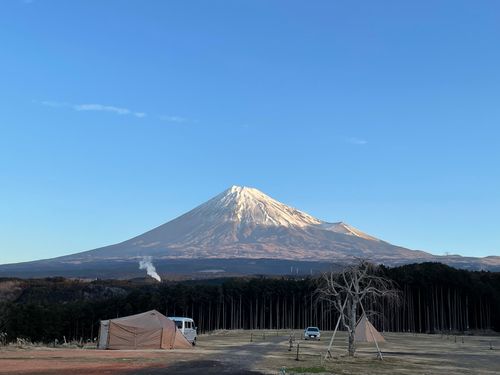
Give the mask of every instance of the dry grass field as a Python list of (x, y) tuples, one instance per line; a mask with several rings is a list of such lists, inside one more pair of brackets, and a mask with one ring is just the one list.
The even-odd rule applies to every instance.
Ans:
[[(336, 338), (332, 358), (326, 361), (322, 359), (332, 332), (324, 332), (322, 341), (316, 342), (296, 340), (293, 349), (289, 351), (289, 331), (223, 331), (199, 336), (199, 343), (194, 349), (169, 351), (155, 350), (123, 351), (105, 351), (90, 349), (73, 349), (38, 347), (19, 348), (12, 346), (0, 349), (0, 374), (7, 374), (165, 374), (274, 374), (287, 373), (380, 374), (464, 374), (492, 375), (500, 373), (500, 336), (465, 336), (462, 343), (462, 337), (436, 335), (389, 333), (385, 335), (387, 341), (381, 345), (384, 356), (384, 361), (377, 360), (375, 347), (370, 344), (360, 344), (357, 357), (353, 359), (345, 356), (346, 335), (342, 333)], [(296, 360), (296, 343), (299, 343), (299, 361)], [(301, 332), (295, 331), (295, 337), (300, 338)]]

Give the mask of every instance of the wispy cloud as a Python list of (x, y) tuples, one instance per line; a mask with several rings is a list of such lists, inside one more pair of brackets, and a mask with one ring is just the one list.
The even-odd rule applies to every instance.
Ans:
[(130, 109), (98, 104), (78, 104), (73, 106), (73, 108), (77, 111), (102, 111), (115, 113), (121, 115), (127, 115), (131, 113)]
[(114, 113), (120, 115), (132, 115), (139, 118), (143, 118), (147, 115), (143, 112), (135, 112), (127, 108), (124, 108), (113, 106), (98, 104), (78, 104), (71, 107), (77, 111), (101, 111)]
[[(128, 108), (111, 105), (107, 105), (96, 103), (89, 103), (77, 104), (65, 102), (47, 100), (43, 101), (39, 101), (33, 100), (33, 102), (44, 106), (55, 108), (65, 108), (80, 112), (105, 112), (115, 114), (121, 116), (133, 116), (137, 118), (143, 118), (147, 116), (147, 113), (140, 111), (134, 111)], [(178, 115), (159, 115), (153, 114), (152, 117), (163, 122), (182, 124), (186, 124), (188, 123), (193, 124), (198, 122), (197, 120)]]
[[(50, 101), (42, 101), (39, 103), (45, 106), (57, 108), (61, 107), (65, 107), (69, 106), (69, 104), (64, 102)], [(34, 102), (36, 102), (35, 100)]]
[(359, 138), (353, 137), (347, 137), (346, 139), (345, 137), (345, 142), (346, 142), (353, 145), (365, 145), (369, 142), (367, 140)]
[(127, 108), (113, 106), (93, 103), (89, 104), (73, 104), (65, 102), (49, 101), (41, 101), (40, 104), (51, 107), (55, 108), (59, 108), (64, 107), (70, 108), (76, 111), (100, 111), (113, 113), (119, 115), (130, 115), (134, 116), (138, 118), (142, 118), (146, 117), (146, 113), (142, 112), (133, 111)]
[(186, 118), (181, 116), (163, 115), (158, 117), (161, 121), (177, 123), (185, 123), (189, 122), (189, 119)]

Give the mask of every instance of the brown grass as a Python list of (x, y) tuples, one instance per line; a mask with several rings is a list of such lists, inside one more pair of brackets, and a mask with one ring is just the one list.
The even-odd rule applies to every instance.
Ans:
[[(288, 352), (289, 331), (222, 331), (200, 336), (198, 346), (192, 350), (172, 350), (107, 351), (84, 349), (61, 349), (33, 347), (22, 349), (12, 347), (0, 349), (0, 373), (37, 374), (89, 374), (162, 373), (167, 369), (171, 369), (170, 373), (213, 373), (200, 367), (209, 362), (220, 365), (213, 371), (231, 373), (241, 370), (251, 370), (262, 373), (277, 374), (284, 366), (288, 373), (307, 373), (307, 369), (315, 373), (324, 367), (326, 373), (343, 374), (447, 374), (467, 374), (490, 375), (497, 374), (500, 367), (500, 337), (470, 336), (457, 338), (437, 335), (389, 333), (385, 335), (387, 342), (380, 344), (385, 357), (383, 361), (377, 360), (375, 347), (370, 344), (359, 344), (357, 356), (353, 358), (346, 357), (345, 334), (341, 333), (335, 341), (332, 359), (325, 361), (324, 356), (331, 333), (324, 332), (320, 342), (296, 340), (295, 344), (300, 343), (299, 361), (295, 360), (296, 346)], [(301, 332), (296, 331), (295, 336), (299, 339)]]

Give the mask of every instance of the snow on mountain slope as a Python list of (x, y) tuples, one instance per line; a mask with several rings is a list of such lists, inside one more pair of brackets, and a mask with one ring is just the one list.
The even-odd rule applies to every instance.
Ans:
[(453, 256), (437, 256), (421, 251), (406, 249), (375, 238), (343, 222), (328, 223), (279, 202), (253, 188), (234, 186), (179, 217), (143, 234), (117, 244), (57, 258), (0, 266), (0, 275), (47, 275), (66, 275), (80, 277), (109, 277), (110, 272), (121, 277), (130, 277), (133, 273), (130, 267), (137, 269), (137, 261), (146, 256), (153, 256), (156, 261), (171, 268), (174, 274), (177, 266), (186, 267), (194, 273), (197, 268), (212, 264), (218, 269), (229, 267), (230, 272), (275, 273), (269, 269), (286, 263), (288, 269), (291, 263), (295, 268), (300, 263), (329, 265), (333, 262), (350, 262), (355, 257), (369, 259), (374, 262), (392, 265), (428, 261), (439, 261), (459, 268), (480, 269), (499, 269), (500, 257), (476, 258)]
[(200, 213), (218, 217), (244, 225), (254, 224), (259, 225), (282, 226), (289, 227), (293, 226), (302, 227), (321, 223), (321, 221), (305, 213), (285, 205), (275, 200), (256, 189), (248, 187), (233, 186), (197, 208)]
[(397, 247), (364, 233), (344, 222), (328, 223), (277, 201), (256, 189), (247, 187), (233, 186), (232, 187), (183, 215), (146, 233), (121, 243), (65, 257), (69, 260), (98, 258), (102, 259), (136, 257), (146, 255), (167, 258), (255, 258), (327, 260), (366, 256), (373, 258), (412, 258), (425, 256), (430, 254)]
[(361, 231), (343, 222), (333, 223), (328, 223), (324, 222), (321, 224), (321, 228), (326, 230), (330, 230), (334, 232), (343, 234), (350, 235), (374, 241), (380, 241), (380, 240)]

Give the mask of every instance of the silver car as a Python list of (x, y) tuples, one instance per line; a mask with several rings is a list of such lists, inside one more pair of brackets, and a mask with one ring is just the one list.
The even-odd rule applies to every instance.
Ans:
[(194, 346), (196, 345), (197, 337), (197, 328), (194, 324), (193, 319), (185, 317), (169, 317), (170, 320), (173, 320), (177, 327), (190, 343)]
[(319, 328), (315, 327), (307, 327), (304, 332), (304, 339), (307, 340), (312, 339), (316, 340), (320, 340), (321, 333), (320, 332)]

